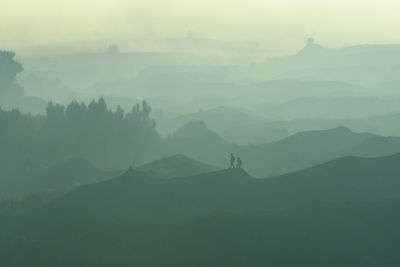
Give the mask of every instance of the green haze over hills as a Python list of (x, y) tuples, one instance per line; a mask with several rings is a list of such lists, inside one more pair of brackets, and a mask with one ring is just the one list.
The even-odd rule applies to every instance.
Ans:
[(215, 1), (150, 0), (146, 1), (104, 0), (39, 1), (16, 0), (1, 4), (0, 34), (0, 266), (259, 266), (399, 266), (400, 215), (400, 43), (397, 11), (400, 7), (396, 0), (346, 1), (273, 0)]

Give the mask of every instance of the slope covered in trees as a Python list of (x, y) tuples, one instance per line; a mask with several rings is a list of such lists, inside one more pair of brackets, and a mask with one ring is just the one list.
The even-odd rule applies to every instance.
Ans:
[(15, 53), (11, 51), (4, 51), (0, 50), (0, 107), (10, 109), (18, 107), (22, 110), (32, 112), (40, 112), (45, 106), (45, 101), (37, 97), (25, 96), (24, 88), (17, 82), (17, 76), (25, 69), (19, 62), (15, 60)]
[(7, 51), (0, 51), (0, 96), (1, 104), (6, 101), (12, 101), (22, 97), (24, 92), (22, 88), (16, 81), (16, 76), (24, 70), (23, 66), (14, 59), (16, 53)]
[[(27, 159), (34, 159), (49, 164), (77, 156), (82, 156), (92, 162), (97, 166), (101, 166), (106, 169), (111, 168), (116, 169), (120, 167), (125, 168), (130, 165), (132, 161), (145, 162), (147, 158), (147, 150), (158, 142), (160, 138), (155, 130), (155, 123), (150, 117), (151, 107), (144, 101), (141, 106), (134, 106), (132, 110), (125, 113), (121, 108), (114, 111), (108, 110), (104, 100), (101, 98), (97, 101), (92, 101), (88, 106), (83, 103), (72, 102), (66, 107), (57, 104), (49, 103), (45, 117), (35, 117), (22, 115), (16, 110), (8, 112), (0, 111), (0, 122), (2, 126), (0, 132), (0, 141), (3, 147), (0, 158), (2, 163), (11, 166), (7, 163), (23, 162)], [(18, 150), (13, 149), (18, 146)]]

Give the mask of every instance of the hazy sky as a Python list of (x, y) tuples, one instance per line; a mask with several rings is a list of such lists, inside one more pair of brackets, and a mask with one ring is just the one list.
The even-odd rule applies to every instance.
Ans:
[(0, 2), (0, 49), (12, 49), (25, 55), (51, 46), (53, 50), (71, 51), (103, 48), (107, 43), (118, 43), (122, 50), (141, 49), (142, 40), (165, 39), (185, 36), (188, 31), (194, 31), (197, 37), (229, 41), (241, 44), (255, 42), (265, 49), (281, 53), (292, 53), (302, 47), (307, 37), (313, 36), (318, 43), (330, 48), (367, 43), (400, 43), (400, 0), (394, 0), (186, 0), (5, 0)]

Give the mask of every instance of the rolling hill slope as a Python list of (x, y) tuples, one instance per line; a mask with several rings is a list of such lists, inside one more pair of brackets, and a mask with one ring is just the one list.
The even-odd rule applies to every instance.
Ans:
[(272, 143), (253, 145), (241, 145), (230, 144), (219, 136), (218, 134), (210, 130), (201, 122), (191, 122), (185, 127), (178, 131), (176, 135), (168, 139), (163, 150), (165, 156), (177, 154), (183, 154), (205, 163), (218, 166), (228, 166), (229, 153), (233, 152), (237, 156), (242, 158), (244, 166), (251, 175), (258, 177), (269, 177), (298, 170), (311, 166), (336, 158), (347, 156), (355, 156), (370, 157), (385, 156), (400, 152), (400, 139), (395, 137), (386, 137), (365, 133), (356, 133), (351, 131), (345, 127), (338, 127), (326, 130), (306, 131), (297, 133)]
[(4, 266), (22, 265), (39, 266), (135, 265), (158, 266), (243, 266), (287, 265), (306, 266), (374, 266), (382, 264), (395, 267), (400, 261), (398, 254), (400, 233), (398, 226), (400, 218), (397, 211), (400, 206), (400, 154), (387, 157), (366, 159), (354, 157), (346, 157), (294, 173), (269, 179), (254, 179), (241, 169), (227, 170), (173, 179), (159, 179), (150, 175), (131, 170), (119, 177), (102, 183), (84, 186), (46, 205), (4, 222), (0, 231), (0, 249)]
[(86, 184), (99, 182), (116, 176), (122, 172), (115, 171), (102, 171), (97, 169), (89, 162), (82, 158), (72, 158), (70, 159), (51, 166), (47, 166), (36, 162), (26, 162), (17, 167), (15, 171), (9, 176), (7, 176), (0, 180), (1, 187), (0, 192), (0, 197), (21, 196), (28, 194), (46, 191), (52, 191), (60, 193), (67, 191), (75, 187)]
[(192, 159), (181, 154), (177, 154), (172, 156), (160, 159), (140, 166), (134, 169), (143, 172), (150, 172), (154, 173), (158, 177), (169, 178), (194, 175), (204, 173), (216, 171), (221, 169), (221, 168), (203, 163)]

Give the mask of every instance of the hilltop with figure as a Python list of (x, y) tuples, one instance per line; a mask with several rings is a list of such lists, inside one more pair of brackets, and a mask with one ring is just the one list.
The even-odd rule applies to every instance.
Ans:
[[(237, 168), (241, 168), (242, 164), (242, 161), (240, 157), (238, 157), (236, 158), (233, 153), (230, 153), (230, 164), (229, 169)], [(235, 166), (235, 162), (236, 160), (236, 164)]]

